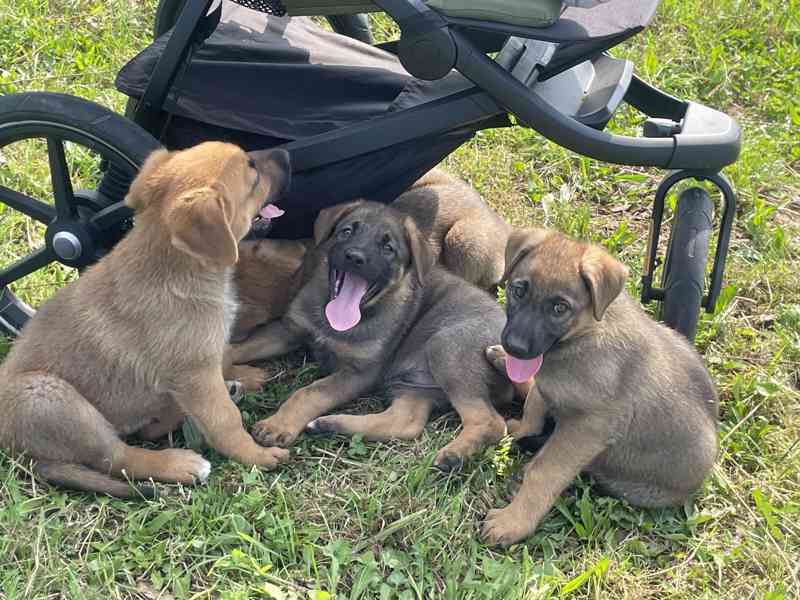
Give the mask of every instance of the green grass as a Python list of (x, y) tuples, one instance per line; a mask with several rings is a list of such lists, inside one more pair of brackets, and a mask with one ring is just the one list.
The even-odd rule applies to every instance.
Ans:
[[(416, 442), (383, 444), (337, 439), (301, 439), (291, 465), (274, 472), (261, 472), (228, 462), (208, 451), (215, 467), (207, 487), (179, 490), (154, 502), (132, 503), (44, 489), (32, 480), (28, 466), (0, 456), (0, 599), (46, 598), (329, 598), (556, 598), (787, 600), (800, 597), (800, 280), (797, 263), (800, 246), (800, 110), (796, 99), (800, 86), (800, 3), (796, 0), (665, 0), (653, 28), (614, 53), (634, 60), (638, 73), (676, 96), (699, 100), (737, 116), (746, 140), (740, 161), (726, 171), (741, 196), (722, 298), (715, 315), (703, 317), (697, 341), (722, 395), (721, 456), (703, 490), (684, 508), (643, 511), (594, 493), (585, 479), (566, 492), (530, 540), (503, 553), (478, 543), (475, 529), (486, 509), (505, 504), (524, 454), (488, 451), (457, 475), (441, 478), (429, 468), (435, 453), (453, 434), (458, 422), (452, 417), (439, 418)], [(515, 225), (542, 224), (605, 243), (632, 269), (631, 291), (640, 273), (650, 204), (661, 172), (611, 166), (578, 157), (521, 128), (480, 133), (447, 161), (447, 166), (473, 183), (496, 209)], [(126, 100), (113, 89), (113, 78), (122, 64), (147, 43), (155, 3), (117, 0), (0, 0), (0, 91), (45, 90), (70, 92), (122, 111)], [(291, 391), (313, 379), (316, 369), (299, 356), (270, 365), (275, 377), (263, 394), (247, 398), (242, 406), (248, 424), (270, 413)], [(45, 153), (34, 147), (0, 151), (0, 182), (47, 195)], [(42, 231), (0, 209), (0, 265), (39, 240)], [(36, 276), (20, 292), (39, 302), (36, 290), (70, 276), (62, 271)], [(625, 112), (613, 128), (633, 132), (636, 119)], [(76, 163), (90, 165), (89, 158), (75, 156)]]

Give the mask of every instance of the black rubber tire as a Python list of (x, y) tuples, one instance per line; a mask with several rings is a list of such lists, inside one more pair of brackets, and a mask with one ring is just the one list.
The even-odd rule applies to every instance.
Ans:
[(706, 191), (698, 187), (692, 187), (681, 192), (678, 198), (662, 278), (664, 297), (661, 303), (660, 318), (664, 323), (686, 336), (690, 341), (694, 339), (704, 294), (707, 262), (710, 238), (713, 227), (714, 204)]
[[(113, 152), (131, 167), (137, 170), (151, 152), (160, 147), (159, 142), (138, 126), (121, 116), (98, 104), (70, 95), (45, 92), (32, 92), (0, 96), (0, 148), (17, 140), (35, 137), (38, 131), (55, 133), (63, 139), (81, 144), (101, 154)], [(0, 330), (10, 335), (16, 335), (33, 314), (18, 302), (8, 288), (1, 288), (0, 293)], [(124, 191), (120, 190), (122, 197), (109, 199), (113, 202), (124, 199)]]

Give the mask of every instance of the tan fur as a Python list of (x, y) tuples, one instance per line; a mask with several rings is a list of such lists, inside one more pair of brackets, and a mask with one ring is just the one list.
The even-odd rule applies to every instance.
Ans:
[[(510, 228), (483, 200), (473, 188), (442, 170), (433, 169), (393, 202), (392, 207), (413, 219), (423, 243), (428, 244), (433, 261), (441, 264), (453, 273), (486, 290), (499, 284), (503, 271), (503, 255)], [(236, 270), (236, 278), (241, 304), (233, 338), (238, 343), (253, 335), (257, 336), (249, 345), (267, 343), (268, 334), (263, 331), (256, 333), (257, 328), (283, 315), (291, 299), (309, 274), (299, 266), (307, 249), (327, 238), (331, 227), (343, 216), (358, 206), (359, 201), (335, 206), (321, 211), (314, 227), (314, 239), (298, 241), (264, 240), (257, 242), (243, 242), (240, 246), (240, 258)]]
[(127, 445), (120, 437), (139, 432), (151, 440), (177, 427), (185, 415), (192, 416), (212, 448), (238, 461), (272, 468), (288, 455), (283, 450), (259, 447), (243, 428), (240, 413), (232, 401), (221, 372), (223, 352), (235, 315), (236, 303), (231, 277), (239, 243), (264, 200), (282, 193), (289, 176), (287, 154), (278, 152), (251, 167), (247, 155), (233, 144), (207, 143), (182, 152), (157, 151), (146, 161), (126, 200), (136, 211), (135, 227), (108, 255), (45, 303), (25, 328), (0, 370), (0, 446), (36, 459), (38, 472), (47, 480), (71, 487), (121, 496), (133, 496), (150, 489), (129, 487), (121, 478), (148, 479), (189, 484), (206, 479), (211, 465), (195, 452), (179, 449), (147, 450)]
[[(590, 473), (604, 491), (641, 506), (664, 506), (682, 503), (699, 487), (716, 457), (718, 405), (713, 383), (696, 352), (683, 336), (650, 319), (623, 289), (628, 270), (602, 248), (575, 241), (557, 233), (538, 229), (516, 232), (510, 236), (507, 257), (509, 286), (507, 296), (508, 322), (504, 331), (504, 344), (530, 342), (533, 355), (544, 352), (543, 366), (534, 381), (515, 386), (526, 399), (523, 419), (509, 423), (509, 431), (517, 438), (540, 434), (546, 412), (556, 420), (556, 430), (526, 467), (522, 487), (507, 508), (490, 511), (483, 526), (483, 538), (491, 544), (510, 545), (531, 534), (559, 496), (581, 471)], [(547, 312), (557, 298), (568, 299), (573, 309), (561, 322)], [(500, 345), (487, 349), (487, 357), (498, 370), (505, 371), (506, 352)], [(527, 295), (517, 299), (510, 294), (522, 281), (531, 284)], [(555, 331), (559, 332), (555, 342), (539, 345)]]
[[(302, 344), (310, 346), (324, 371), (331, 374), (293, 393), (273, 416), (257, 423), (252, 433), (263, 444), (290, 446), (306, 426), (316, 432), (361, 433), (368, 439), (414, 438), (421, 433), (434, 406), (455, 408), (462, 420), (462, 432), (438, 453), (433, 464), (443, 470), (455, 469), (482, 447), (499, 441), (505, 432), (505, 424), (492, 403), (511, 400), (511, 386), (486, 363), (482, 353), (486, 343), (498, 339), (505, 318), (494, 297), (434, 264), (436, 254), (419, 231), (414, 219), (397, 210), (372, 203), (360, 203), (323, 211), (315, 229), (319, 244), (306, 260), (314, 260), (311, 273), (282, 320), (269, 324), (263, 333), (231, 348), (232, 361), (245, 361), (275, 357)], [(392, 266), (384, 287), (363, 305), (364, 317), (354, 328), (343, 332), (334, 330), (322, 312), (330, 297), (330, 269), (346, 246), (368, 252), (375, 263), (381, 260), (381, 250), (372, 237), (392, 230), (394, 243), (403, 248), (389, 260)], [(391, 407), (377, 415), (321, 415), (383, 384), (390, 388)], [(362, 241), (338, 242), (332, 230), (352, 217), (363, 227)]]

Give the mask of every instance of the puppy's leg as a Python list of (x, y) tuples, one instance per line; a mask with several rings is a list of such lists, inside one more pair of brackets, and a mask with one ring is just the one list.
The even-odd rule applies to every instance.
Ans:
[(282, 320), (275, 320), (258, 329), (242, 343), (229, 345), (226, 350), (224, 362), (225, 366), (249, 363), (260, 360), (265, 360), (282, 356), (301, 346), (303, 340), (302, 334), (291, 328)]
[(393, 399), (389, 408), (381, 413), (366, 415), (331, 415), (318, 418), (308, 424), (307, 430), (312, 433), (337, 433), (349, 435), (362, 434), (366, 440), (381, 441), (396, 439), (410, 440), (417, 438), (422, 432), (432, 410), (435, 395), (427, 394), (424, 390), (402, 391)]
[(531, 385), (525, 403), (523, 414), (521, 420), (513, 419), (506, 420), (509, 434), (516, 440), (531, 436), (537, 436), (542, 433), (547, 412), (545, 402), (535, 385)]
[(433, 463), (435, 467), (443, 471), (447, 472), (460, 468), (465, 460), (485, 446), (499, 442), (506, 433), (506, 426), (504, 421), (487, 400), (466, 391), (460, 391), (453, 393), (446, 389), (451, 403), (461, 418), (462, 424), (462, 430), (456, 438), (439, 451)]
[(147, 441), (155, 441), (178, 429), (182, 423), (185, 417), (184, 412), (170, 399), (165, 402), (165, 406), (161, 413), (158, 414), (155, 421), (143, 427), (138, 431), (137, 436), (141, 439)]
[(374, 386), (376, 376), (344, 370), (336, 372), (294, 392), (281, 406), (274, 415), (255, 424), (253, 430), (253, 435), (261, 444), (285, 447), (291, 445), (300, 433), (311, 421), (337, 407), (357, 397)]
[(273, 468), (290, 456), (288, 452), (279, 448), (265, 448), (258, 445), (244, 428), (239, 410), (234, 403), (220, 371), (218, 367), (189, 375), (188, 380), (175, 395), (176, 401), (187, 415), (191, 416), (203, 435), (208, 445), (220, 453), (241, 463), (269, 468)]
[(513, 500), (507, 507), (489, 511), (482, 529), (482, 537), (487, 544), (507, 546), (517, 542), (533, 533), (542, 517), (548, 512), (560, 494), (608, 445), (609, 436), (602, 424), (589, 418), (579, 419), (566, 419), (559, 422), (555, 431), (540, 451), (525, 468), (523, 483)]
[[(112, 480), (107, 474), (135, 479), (147, 479), (188, 484), (206, 480), (210, 471), (210, 464), (194, 451), (180, 449), (150, 450), (129, 446), (123, 442), (107, 419), (70, 384), (55, 376), (39, 373), (30, 373), (12, 379), (6, 393), (14, 394), (16, 401), (13, 413), (9, 417), (14, 439), (10, 445), (16, 450), (26, 452), (43, 463), (42, 473), (47, 477), (68, 486), (124, 496), (125, 483)], [(80, 465), (90, 468), (81, 470)]]
[(226, 380), (235, 380), (240, 382), (244, 390), (251, 392), (261, 391), (267, 379), (265, 371), (260, 368), (247, 365), (236, 364), (225, 367), (223, 374)]

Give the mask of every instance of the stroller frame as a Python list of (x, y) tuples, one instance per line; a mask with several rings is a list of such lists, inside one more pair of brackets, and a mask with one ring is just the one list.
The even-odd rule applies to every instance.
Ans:
[[(366, 121), (282, 145), (291, 154), (294, 173), (306, 172), (409, 141), (432, 136), (509, 125), (508, 113), (562, 147), (601, 161), (626, 165), (655, 167), (670, 170), (656, 192), (642, 279), (642, 301), (661, 300), (663, 320), (692, 339), (695, 332), (700, 305), (712, 312), (719, 294), (736, 203), (732, 187), (718, 171), (738, 159), (742, 134), (733, 118), (695, 102), (679, 100), (653, 87), (633, 75), (630, 63), (609, 58), (604, 52), (645, 28), (659, 0), (641, 0), (652, 9), (641, 22), (600, 36), (584, 35), (572, 40), (552, 28), (536, 29), (448, 17), (428, 7), (420, 0), (377, 0), (373, 2), (400, 26), (401, 38), (380, 46), (397, 55), (403, 67), (420, 81), (436, 82), (458, 72), (466, 84), (426, 102)], [(161, 137), (166, 118), (163, 108), (169, 92), (191, 60), (192, 54), (215, 29), (222, 13), (219, 0), (185, 1), (165, 48), (157, 62), (141, 98), (127, 116), (156, 138)], [(701, 199), (689, 221), (673, 222), (673, 236), (695, 232), (703, 248), (691, 257), (672, 255), (681, 250), (670, 243), (662, 288), (652, 286), (666, 194), (677, 183), (685, 179), (706, 180), (719, 187), (724, 203), (708, 294), (703, 295), (710, 216), (713, 209), (705, 189), (692, 187), (694, 200)], [(564, 113), (536, 92), (538, 85), (587, 61), (594, 61), (603, 90), (588, 93), (599, 109), (584, 118)], [(111, 201), (90, 220), (101, 231), (123, 228), (132, 215), (121, 199), (131, 180), (130, 172), (108, 169), (96, 193)], [(622, 100), (648, 116), (642, 137), (628, 137), (602, 131)], [(691, 202), (684, 191), (678, 203)], [(486, 54), (498, 51), (495, 61)], [(695, 217), (706, 215), (705, 225)], [(632, 0), (611, 0), (622, 4)]]

